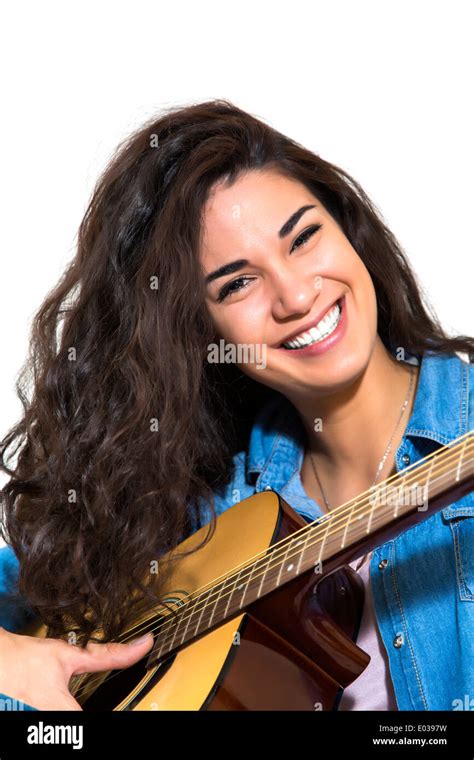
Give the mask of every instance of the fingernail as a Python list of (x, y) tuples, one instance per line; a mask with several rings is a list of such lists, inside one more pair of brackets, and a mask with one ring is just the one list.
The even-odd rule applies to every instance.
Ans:
[(146, 641), (144, 640), (149, 640), (150, 636), (150, 634), (148, 633), (144, 635), (129, 642), (128, 641), (129, 646), (139, 645), (144, 643)]

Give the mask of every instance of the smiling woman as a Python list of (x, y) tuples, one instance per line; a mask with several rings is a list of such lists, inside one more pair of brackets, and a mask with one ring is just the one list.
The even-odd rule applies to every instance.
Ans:
[[(0, 552), (0, 567), (18, 568), (0, 581), (6, 603), (0, 612), (0, 624), (12, 633), (21, 629), (24, 604), (48, 625), (51, 638), (73, 634), (82, 648), (92, 641), (116, 641), (139, 610), (162, 599), (170, 569), (162, 557), (209, 522), (209, 531), (193, 553), (210, 541), (217, 517), (239, 502), (264, 490), (277, 491), (303, 520), (315, 521), (474, 427), (474, 338), (447, 336), (422, 297), (407, 258), (360, 185), (344, 171), (224, 99), (168, 110), (124, 140), (98, 182), (79, 230), (77, 255), (34, 319), (30, 357), (17, 386), (25, 413), (0, 444), (2, 466), (11, 478), (2, 490), (7, 548)], [(472, 496), (467, 496), (371, 550), (362, 621), (353, 634), (372, 657), (370, 664), (335, 709), (449, 709), (473, 685), (474, 653), (466, 635), (474, 623), (473, 587)], [(209, 360), (209, 345), (264, 346), (265, 366), (237, 351), (235, 362)], [(34, 704), (44, 703), (42, 682), (35, 692), (34, 677), (26, 694)], [(0, 658), (13, 643), (0, 635)], [(342, 618), (351, 605), (346, 598), (335, 611)], [(27, 637), (21, 636), (22, 658), (28, 658)], [(461, 577), (458, 547), (464, 551)], [(455, 593), (462, 576), (464, 595)], [(9, 683), (20, 683), (12, 670)]]

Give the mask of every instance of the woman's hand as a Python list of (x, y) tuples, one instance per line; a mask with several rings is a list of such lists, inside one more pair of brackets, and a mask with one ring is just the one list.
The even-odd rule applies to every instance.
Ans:
[(11, 633), (0, 626), (0, 692), (40, 710), (83, 710), (68, 689), (71, 676), (83, 673), (96, 672), (125, 668), (137, 662), (151, 649), (153, 638), (150, 633), (142, 643), (101, 643), (89, 642), (85, 648), (69, 644), (63, 640), (48, 638), (43, 638)]

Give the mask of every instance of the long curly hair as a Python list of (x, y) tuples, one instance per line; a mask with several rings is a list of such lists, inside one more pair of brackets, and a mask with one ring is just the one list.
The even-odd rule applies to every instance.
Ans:
[[(161, 601), (168, 565), (159, 561), (201, 523), (203, 505), (210, 509), (211, 522), (201, 545), (211, 538), (215, 525), (214, 492), (230, 480), (233, 455), (244, 447), (256, 412), (273, 391), (245, 375), (235, 366), (207, 362), (207, 347), (217, 338), (205, 304), (205, 285), (200, 259), (203, 207), (215, 182), (226, 179), (230, 185), (242, 171), (272, 168), (304, 184), (336, 220), (370, 272), (376, 292), (379, 336), (386, 346), (404, 346), (410, 353), (474, 351), (474, 339), (467, 336), (447, 337), (426, 301), (401, 247), (360, 185), (348, 174), (229, 101), (221, 99), (167, 109), (122, 141), (96, 183), (77, 235), (77, 251), (54, 289), (48, 294), (32, 322), (29, 353), (15, 385), (22, 404), (22, 417), (0, 442), (0, 467), (10, 478), (1, 491), (3, 537), (13, 548), (20, 562), (17, 590), (48, 626), (50, 636), (61, 636), (74, 629), (82, 647), (101, 630), (101, 640), (116, 640), (138, 610)], [(149, 567), (157, 560), (159, 572), (152, 574)]]

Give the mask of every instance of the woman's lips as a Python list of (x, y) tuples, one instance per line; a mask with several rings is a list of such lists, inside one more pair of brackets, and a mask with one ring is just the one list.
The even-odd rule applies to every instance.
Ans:
[(341, 315), (337, 326), (332, 333), (320, 341), (298, 349), (286, 349), (282, 346), (277, 347), (277, 350), (283, 351), (288, 354), (297, 357), (302, 357), (320, 355), (331, 348), (340, 341), (345, 333), (347, 325), (347, 312), (345, 298), (345, 294), (338, 302), (341, 308)]

